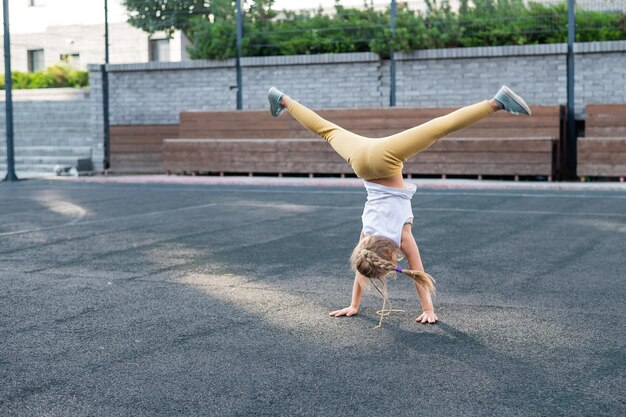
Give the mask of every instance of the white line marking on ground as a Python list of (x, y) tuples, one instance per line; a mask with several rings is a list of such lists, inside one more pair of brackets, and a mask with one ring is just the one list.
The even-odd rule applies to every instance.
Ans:
[[(88, 210), (78, 205), (65, 201), (55, 201), (51, 199), (43, 197), (35, 197), (37, 198), (29, 199), (30, 201), (34, 200), (50, 211), (66, 217), (71, 217), (70, 221), (54, 226), (50, 226), (53, 228), (58, 228), (70, 226), (77, 224), (90, 212)], [(39, 228), (37, 229), (19, 230), (10, 232), (0, 233), (0, 237), (40, 231), (49, 228)]]
[[(246, 193), (275, 193), (279, 192), (285, 194), (353, 194), (366, 195), (364, 187), (335, 185), (319, 187), (346, 188), (345, 190), (311, 190), (312, 186), (295, 187), (288, 185), (280, 185), (234, 184), (239, 187), (285, 187), (298, 188), (293, 190), (287, 190), (283, 188), (279, 191), (274, 189), (224, 188), (228, 186), (233, 186), (233, 184), (206, 184), (202, 186), (190, 184), (181, 184), (177, 186), (173, 184), (164, 183), (162, 187), (152, 182), (142, 187), (140, 183), (85, 183), (64, 184), (64, 189), (90, 189), (99, 190), (103, 188), (91, 186), (93, 184), (122, 185), (124, 190), (131, 190), (170, 191), (183, 192), (214, 191), (216, 185), (220, 192), (241, 193), (244, 189)], [(495, 192), (490, 189), (470, 191), (461, 191), (457, 188), (442, 189), (446, 191), (431, 191), (427, 188), (418, 188), (415, 195), (471, 196), (538, 198), (567, 199), (626, 199), (626, 194), (615, 195), (599, 194), (581, 194), (579, 189), (536, 189), (537, 194), (527, 193), (516, 193), (514, 188), (502, 188), (502, 192)], [(587, 189), (582, 192), (619, 192), (622, 190)], [(534, 191), (534, 190), (523, 189), (519, 191)], [(578, 194), (558, 194), (561, 193), (574, 193)], [(554, 194), (545, 194), (550, 191)]]
[(177, 212), (210, 207), (217, 205), (217, 203), (213, 203), (197, 206), (191, 206), (173, 209), (142, 213), (125, 216), (120, 216), (112, 218), (103, 219), (72, 223), (72, 222), (60, 225), (33, 229), (0, 233), (0, 237), (38, 232), (52, 230), (67, 227), (79, 226), (97, 224), (129, 219), (138, 217), (140, 218), (154, 215), (167, 214)]
[(448, 208), (428, 208), (420, 207), (419, 211), (436, 211), (459, 212), (479, 212), (503, 214), (519, 214), (542, 215), (553, 215), (575, 217), (626, 217), (626, 213), (577, 213), (565, 212), (543, 211), (539, 211), (531, 210), (527, 211), (521, 210), (506, 210), (484, 209), (470, 209)]
[[(626, 217), (626, 213), (577, 213), (550, 211), (543, 211), (531, 210), (527, 211), (521, 210), (508, 210), (486, 209), (472, 209), (454, 208), (420, 207), (416, 210), (422, 211), (443, 212), (469, 212), (484, 213), (511, 214), (549, 215), (584, 217)], [(303, 205), (303, 207), (326, 209), (351, 210), (362, 210), (363, 206), (338, 206), (316, 205)], [(230, 203), (218, 203), (218, 205), (249, 207), (270, 208), (279, 207), (279, 205), (268, 203), (261, 203), (257, 204), (251, 203), (240, 204)]]
[[(316, 205), (298, 205), (288, 204), (283, 207), (279, 204), (265, 203), (254, 204), (250, 203), (241, 204), (237, 203), (211, 203), (202, 205), (184, 207), (173, 209), (150, 212), (97, 220), (78, 222), (71, 222), (66, 224), (41, 228), (1, 233), (0, 237), (52, 230), (67, 227), (90, 225), (144, 217), (212, 207), (217, 206), (240, 207), (268, 208), (275, 209), (284, 209), (291, 211), (296, 207), (304, 209), (316, 209), (357, 210), (362, 210), (363, 206), (338, 206)], [(626, 213), (579, 213), (548, 211), (538, 211), (482, 209), (475, 209), (424, 207), (419, 207), (419, 211), (440, 212), (459, 212), (482, 213), (526, 215), (549, 215), (573, 217), (609, 217), (626, 218)]]
[[(141, 176), (110, 176), (80, 177), (76, 178), (66, 177), (55, 177), (54, 180), (58, 181), (80, 183), (113, 183), (136, 184), (211, 185), (241, 185), (307, 187), (363, 187), (363, 180), (356, 178), (323, 178), (319, 177), (311, 178), (296, 177), (230, 176), (220, 177), (210, 176), (145, 175)], [(541, 181), (537, 182), (490, 180), (453, 179), (411, 179), (407, 181), (415, 184), (418, 188), (441, 189), (513, 190), (529, 190), (612, 191), (626, 191), (626, 184), (618, 182), (549, 182)]]

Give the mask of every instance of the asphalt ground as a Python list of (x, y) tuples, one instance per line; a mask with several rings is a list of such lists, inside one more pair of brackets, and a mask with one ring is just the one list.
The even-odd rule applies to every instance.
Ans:
[(358, 237), (365, 191), (357, 187), (312, 187), (217, 185), (128, 184), (28, 181), (20, 183), (0, 183), (0, 416), (626, 416), (626, 285), (626, 193), (617, 191), (479, 190), (420, 188), (413, 199), (416, 238), (427, 271), (438, 280), (437, 325), (421, 325), (413, 321), (420, 312), (419, 301), (407, 278), (391, 283), (392, 307), (406, 310), (387, 317), (383, 328), (375, 331), (381, 299), (372, 292), (365, 295), (358, 317), (330, 319), (326, 312), (349, 305), (353, 276), (346, 261)]

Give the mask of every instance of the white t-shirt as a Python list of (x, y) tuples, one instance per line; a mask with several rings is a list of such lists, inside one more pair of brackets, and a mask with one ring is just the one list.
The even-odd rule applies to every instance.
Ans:
[(416, 186), (408, 183), (405, 189), (390, 187), (366, 181), (363, 181), (368, 194), (362, 217), (363, 227), (362, 231), (365, 236), (380, 236), (388, 238), (395, 242), (399, 249), (401, 242), (402, 229), (405, 223), (413, 218), (411, 203), (411, 199), (416, 191)]

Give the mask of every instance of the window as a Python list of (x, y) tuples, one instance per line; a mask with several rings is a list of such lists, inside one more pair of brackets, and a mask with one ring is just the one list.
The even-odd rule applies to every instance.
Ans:
[(31, 7), (35, 7), (44, 6), (45, 4), (45, 0), (29, 0), (29, 6)]
[(35, 50), (28, 50), (28, 55), (27, 59), (28, 71), (31, 72), (41, 71), (45, 68), (44, 59), (44, 49), (37, 49)]
[(170, 61), (170, 52), (169, 39), (151, 39), (149, 42), (149, 60), (152, 61), (162, 62), (165, 61)]
[(74, 69), (80, 69), (80, 57), (79, 53), (67, 53), (65, 54), (61, 54), (60, 57), (60, 61), (68, 65)]

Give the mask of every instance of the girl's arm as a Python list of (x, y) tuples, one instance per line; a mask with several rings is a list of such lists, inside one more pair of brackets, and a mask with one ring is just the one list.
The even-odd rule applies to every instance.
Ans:
[(334, 311), (329, 313), (329, 315), (335, 317), (344, 316), (352, 316), (358, 314), (360, 304), (363, 291), (362, 287), (360, 283), (360, 274), (356, 273), (353, 285), (351, 302), (350, 306), (339, 310)]
[[(351, 302), (350, 306), (342, 309), (330, 312), (329, 315), (335, 317), (344, 316), (353, 316), (357, 314), (359, 309), (360, 304), (363, 292), (363, 287), (362, 289), (361, 283), (364, 278), (360, 274), (356, 273), (355, 275), (352, 292)], [(364, 237), (361, 232), (360, 239), (361, 241)]]
[[(412, 270), (424, 272), (424, 269), (416, 242), (412, 233), (410, 224), (406, 224), (403, 229), (402, 236), (401, 249), (407, 259), (410, 269)], [(423, 312), (416, 320), (417, 322), (426, 323), (435, 323), (438, 319), (435, 313), (430, 292), (415, 282), (416, 289), (422, 305)]]

